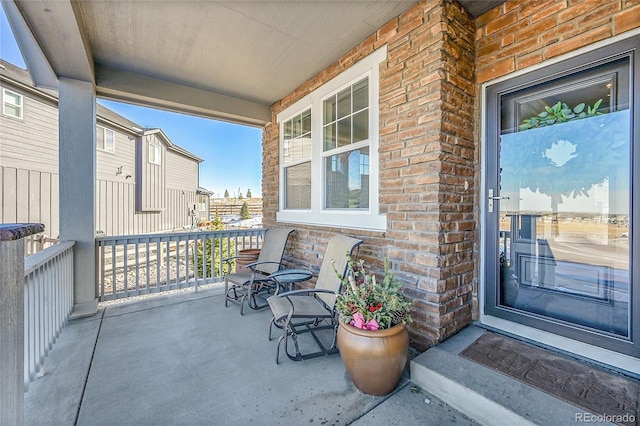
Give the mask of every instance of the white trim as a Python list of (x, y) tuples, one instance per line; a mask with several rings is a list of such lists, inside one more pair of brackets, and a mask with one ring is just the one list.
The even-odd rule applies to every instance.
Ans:
[(640, 374), (640, 361), (636, 358), (568, 338), (483, 313), (486, 305), (485, 294), (487, 285), (485, 281), (486, 271), (485, 257), (487, 240), (486, 228), (484, 224), (486, 220), (486, 157), (487, 143), (485, 136), (487, 114), (486, 107), (486, 95), (487, 87), (560, 62), (630, 38), (640, 34), (639, 28), (566, 54), (495, 79), (482, 84), (480, 103), (481, 107), (479, 129), (480, 133), (480, 198), (479, 202), (480, 220), (480, 235), (478, 295), (479, 319), (480, 323), (514, 335), (590, 359), (594, 361), (636, 374)]
[[(22, 94), (15, 91), (9, 89), (3, 88), (2, 105), (2, 114), (9, 117), (22, 120), (23, 118), (24, 112), (25, 96)], [(11, 105), (19, 110), (19, 115), (17, 116), (6, 111), (6, 105)], [(18, 97), (20, 101), (19, 105), (12, 102), (7, 102), (7, 93), (9, 93), (13, 96)]]
[[(386, 215), (379, 214), (379, 104), (380, 64), (387, 59), (387, 46), (385, 45), (320, 87), (277, 114), (276, 119), (280, 129), (279, 146), (279, 180), (282, 184), (279, 190), (279, 210), (276, 214), (276, 221), (324, 226), (331, 226), (383, 231), (387, 229)], [(344, 151), (349, 151), (365, 145), (369, 147), (369, 209), (324, 209), (324, 161), (326, 157), (323, 147), (323, 102), (326, 98), (359, 81), (365, 77), (369, 77), (369, 139), (344, 147)], [(285, 210), (283, 153), (282, 140), (284, 122), (311, 108), (311, 132), (313, 140), (311, 150), (311, 177), (312, 181), (311, 200), (311, 209), (299, 210)], [(330, 150), (331, 155), (337, 154), (339, 150)]]

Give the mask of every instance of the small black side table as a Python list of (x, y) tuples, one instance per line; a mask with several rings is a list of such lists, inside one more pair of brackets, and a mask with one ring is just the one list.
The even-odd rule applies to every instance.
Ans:
[[(278, 288), (281, 286), (287, 286), (287, 291), (291, 291), (295, 283), (303, 282), (309, 280), (313, 276), (311, 272), (305, 269), (284, 269), (275, 272), (270, 275), (269, 274), (269, 278), (274, 280), (278, 284)], [(276, 294), (279, 292), (276, 290)]]

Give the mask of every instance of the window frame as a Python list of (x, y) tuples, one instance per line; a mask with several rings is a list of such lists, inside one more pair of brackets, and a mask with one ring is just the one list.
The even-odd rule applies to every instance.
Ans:
[[(387, 49), (385, 45), (276, 115), (279, 128), (279, 210), (276, 214), (276, 221), (321, 226), (330, 226), (383, 231), (387, 229), (386, 215), (380, 214), (379, 195), (379, 102), (380, 64), (387, 59)], [(368, 76), (369, 109), (368, 114), (369, 135), (368, 139), (324, 152), (323, 114), (324, 101), (344, 89), (357, 83)], [(284, 123), (311, 108), (311, 133), (312, 137), (311, 160), (311, 209), (298, 210), (285, 208), (284, 159)], [(329, 209), (325, 207), (326, 193), (325, 159), (342, 152), (351, 151), (364, 147), (369, 147), (369, 208), (359, 208)], [(294, 165), (288, 162), (287, 166)]]
[[(24, 116), (24, 102), (25, 96), (15, 91), (3, 87), (2, 98), (2, 115), (16, 119), (22, 120)], [(7, 92), (19, 98), (20, 100), (20, 105), (17, 105), (11, 102), (7, 102)], [(7, 112), (6, 107), (8, 104), (18, 109), (20, 114), (17, 116), (13, 114)]]
[[(103, 140), (102, 138), (103, 143), (102, 147), (98, 146), (98, 143), (96, 139), (96, 147), (101, 151), (113, 154), (115, 154), (115, 131), (106, 127), (100, 125), (96, 125), (98, 132), (101, 128), (102, 130)], [(107, 133), (107, 131), (112, 133), (112, 138), (111, 149), (107, 149), (105, 144)]]

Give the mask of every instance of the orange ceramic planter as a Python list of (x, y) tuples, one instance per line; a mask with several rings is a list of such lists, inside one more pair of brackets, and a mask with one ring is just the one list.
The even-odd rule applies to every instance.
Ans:
[(380, 396), (388, 394), (394, 390), (400, 379), (408, 358), (409, 339), (408, 332), (404, 324), (398, 325), (389, 329), (375, 331), (359, 329), (344, 323), (340, 321), (337, 338), (340, 354), (349, 376), (357, 388), (363, 393)]

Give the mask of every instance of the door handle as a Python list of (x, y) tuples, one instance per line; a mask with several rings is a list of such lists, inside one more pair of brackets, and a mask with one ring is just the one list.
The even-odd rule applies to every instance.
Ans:
[(489, 213), (493, 213), (494, 209), (494, 200), (510, 199), (506, 196), (493, 196), (494, 192), (493, 188), (488, 190), (488, 195), (487, 199), (489, 200), (488, 203), (488, 211)]

